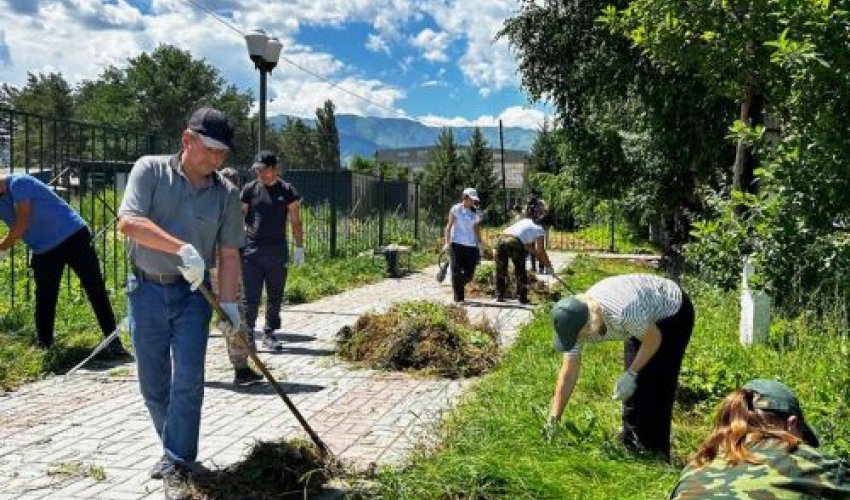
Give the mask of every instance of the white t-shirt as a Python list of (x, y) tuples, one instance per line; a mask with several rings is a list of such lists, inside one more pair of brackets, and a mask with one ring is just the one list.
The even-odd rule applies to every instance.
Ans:
[(503, 231), (506, 233), (515, 236), (521, 240), (524, 245), (532, 244), (540, 237), (545, 235), (545, 232), (541, 225), (535, 224), (530, 218), (523, 218), (510, 226)]
[(479, 244), (474, 231), (474, 226), (480, 223), (482, 219), (480, 213), (464, 207), (462, 203), (456, 203), (450, 210), (450, 214), (455, 217), (455, 221), (451, 229), (450, 242), (475, 247)]
[[(630, 336), (641, 340), (650, 324), (655, 324), (676, 314), (681, 306), (683, 298), (681, 287), (673, 281), (659, 276), (644, 274), (628, 274), (603, 279), (587, 290), (586, 294), (599, 302), (607, 329), (606, 335), (587, 338), (584, 342), (595, 342), (611, 340), (627, 340)], [(580, 352), (583, 342), (578, 342), (570, 353), (576, 354)]]

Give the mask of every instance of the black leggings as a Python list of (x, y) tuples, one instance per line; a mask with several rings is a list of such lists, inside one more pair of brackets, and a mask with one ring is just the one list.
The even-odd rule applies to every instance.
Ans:
[[(693, 330), (694, 322), (694, 311), (692, 303), (687, 294), (683, 292), (682, 303), (678, 312), (672, 316), (657, 323), (662, 339), (659, 349), (639, 373), (637, 381), (637, 388), (632, 397), (623, 402), (623, 429), (622, 440), (625, 447), (632, 452), (647, 452), (659, 455), (664, 459), (669, 461), (672, 412), (681, 364)], [(624, 364), (626, 369), (631, 366), (641, 345), (640, 341), (632, 337), (625, 343)]]
[(87, 227), (83, 227), (54, 248), (41, 254), (33, 254), (30, 262), (34, 275), (36, 290), (35, 319), (38, 341), (41, 346), (48, 347), (53, 345), (56, 307), (61, 279), (66, 265), (70, 266), (78, 277), (93, 309), (104, 336), (111, 334), (116, 329), (116, 321), (104, 283), (97, 255), (91, 241), (91, 234)]
[(451, 243), (451, 258), (452, 288), (455, 302), (463, 301), (465, 297), (464, 292), (465, 285), (472, 280), (479, 258), (479, 251), (477, 247)]

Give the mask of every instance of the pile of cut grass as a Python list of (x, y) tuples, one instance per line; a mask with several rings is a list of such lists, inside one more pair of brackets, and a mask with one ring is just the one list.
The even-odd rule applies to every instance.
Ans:
[(360, 317), (352, 327), (345, 326), (338, 334), (338, 353), (345, 359), (363, 364), (371, 368), (385, 370), (411, 370), (449, 378), (458, 378), (478, 376), (491, 370), (496, 364), (499, 355), (498, 332), (488, 323), (472, 323), (462, 307), (426, 301), (415, 301), (396, 304), (385, 313), (368, 313)]
[(192, 495), (194, 500), (273, 499), (295, 499), (308, 498), (321, 492), (324, 486), (333, 475), (336, 466), (323, 457), (312, 444), (302, 440), (256, 443), (243, 461), (219, 470), (213, 470), (192, 477)]

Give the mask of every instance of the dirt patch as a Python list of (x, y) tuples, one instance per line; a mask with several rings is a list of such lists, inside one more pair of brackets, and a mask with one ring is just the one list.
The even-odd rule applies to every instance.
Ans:
[(337, 335), (338, 352), (344, 359), (361, 363), (374, 369), (391, 370), (413, 370), (450, 378), (470, 377), (480, 375), (494, 368), (498, 358), (498, 332), (487, 322), (472, 323), (462, 307), (425, 301), (415, 301), (396, 304), (385, 313), (368, 313), (360, 317), (352, 327), (345, 326)]
[(248, 500), (297, 499), (308, 498), (320, 492), (339, 465), (328, 463), (311, 443), (301, 440), (290, 441), (257, 442), (243, 461), (224, 468), (193, 476), (192, 480), (193, 500)]
[[(474, 298), (494, 298), (496, 294), (496, 288), (495, 263), (483, 262), (477, 268), (472, 281), (466, 287), (466, 296)], [(529, 298), (532, 302), (555, 301), (559, 300), (563, 291), (561, 286), (549, 285), (538, 278), (534, 272), (526, 271), (529, 282)], [(517, 299), (516, 278), (512, 267), (509, 267), (508, 280), (505, 297), (507, 299)]]

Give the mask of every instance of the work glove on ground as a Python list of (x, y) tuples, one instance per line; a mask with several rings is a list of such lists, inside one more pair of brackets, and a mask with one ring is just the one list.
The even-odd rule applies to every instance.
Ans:
[(221, 303), (221, 307), (227, 316), (227, 319), (223, 318), (219, 318), (218, 327), (221, 332), (227, 337), (231, 337), (234, 335), (238, 334), (241, 322), (238, 305), (233, 302), (226, 302)]
[(182, 260), (183, 265), (178, 267), (184, 278), (190, 285), (191, 290), (194, 291), (202, 284), (204, 278), (205, 262), (193, 245), (189, 244), (185, 244), (179, 249), (178, 254)]
[(305, 253), (303, 247), (297, 247), (294, 249), (293, 260), (293, 264), (297, 267), (303, 265), (305, 261)]
[(629, 370), (628, 370), (620, 376), (615, 385), (614, 390), (612, 395), (612, 399), (617, 400), (624, 401), (633, 395), (637, 387), (637, 380), (636, 382), (637, 375)]

